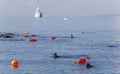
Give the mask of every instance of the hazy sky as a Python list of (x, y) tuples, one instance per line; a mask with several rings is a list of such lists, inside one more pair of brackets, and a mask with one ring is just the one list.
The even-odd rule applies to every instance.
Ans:
[(38, 4), (39, 5), (42, 12), (43, 12), (44, 16), (86, 16), (90, 15), (88, 16), (97, 15), (120, 15), (120, 0), (0, 0), (0, 16), (34, 16), (35, 8), (36, 8)]

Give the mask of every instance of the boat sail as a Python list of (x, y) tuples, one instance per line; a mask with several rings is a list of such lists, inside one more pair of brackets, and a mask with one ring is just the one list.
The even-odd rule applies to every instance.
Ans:
[(38, 18), (42, 18), (42, 11), (41, 13), (40, 9), (38, 5), (35, 12), (35, 16), (33, 17)]
[(68, 17), (64, 17), (64, 20), (68, 20)]

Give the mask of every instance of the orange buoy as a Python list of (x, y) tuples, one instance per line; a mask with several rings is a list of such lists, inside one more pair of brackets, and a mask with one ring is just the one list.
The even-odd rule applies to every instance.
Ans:
[(86, 59), (84, 58), (80, 58), (77, 60), (78, 64), (86, 63)]
[(13, 65), (19, 65), (19, 61), (15, 59), (16, 60), (12, 60), (11, 63)]
[(87, 60), (91, 60), (91, 57), (89, 56), (86, 57)]
[(30, 33), (28, 32), (24, 32), (24, 35), (28, 35)]
[(51, 36), (51, 40), (55, 40), (57, 38), (55, 36)]
[(19, 65), (19, 61), (15, 59), (16, 60), (12, 60), (11, 62), (11, 65), (12, 69), (17, 69)]
[(28, 40), (30, 41), (28, 42), (36, 42), (38, 40), (34, 38), (32, 38)]

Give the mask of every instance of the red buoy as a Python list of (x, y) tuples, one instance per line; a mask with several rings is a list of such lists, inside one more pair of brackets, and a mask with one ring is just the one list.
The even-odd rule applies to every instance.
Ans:
[(55, 40), (56, 38), (57, 37), (53, 36), (52, 35), (51, 40)]
[(91, 57), (89, 56), (86, 57), (87, 60), (91, 60)]
[(77, 61), (79, 64), (86, 63), (86, 59), (84, 58), (79, 58)]
[(32, 38), (28, 41), (31, 42), (36, 42), (37, 40), (38, 39)]

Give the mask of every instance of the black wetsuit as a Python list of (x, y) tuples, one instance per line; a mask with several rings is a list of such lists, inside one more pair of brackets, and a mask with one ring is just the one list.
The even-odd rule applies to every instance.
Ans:
[(93, 67), (94, 66), (89, 63), (88, 64), (87, 62), (86, 67), (89, 68)]
[(59, 57), (56, 52), (55, 54), (54, 52), (53, 57), (56, 58), (54, 59), (59, 58)]

